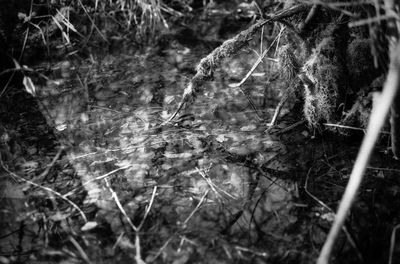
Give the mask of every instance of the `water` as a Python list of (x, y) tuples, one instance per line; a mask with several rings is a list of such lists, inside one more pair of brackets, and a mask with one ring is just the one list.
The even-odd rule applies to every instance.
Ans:
[[(145, 261), (163, 263), (178, 260), (193, 262), (201, 255), (207, 262), (262, 261), (281, 258), (283, 247), (289, 252), (286, 258), (306, 263), (316, 251), (303, 251), (305, 246), (299, 234), (307, 231), (294, 227), (301, 226), (304, 220), (296, 214), (305, 206), (299, 199), (299, 188), (294, 178), (305, 169), (299, 159), (298, 144), (310, 136), (304, 126), (295, 126), (293, 134), (282, 136), (277, 132), (299, 121), (292, 118), (280, 118), (277, 127), (270, 133), (265, 132), (281, 95), (276, 83), (271, 82), (267, 70), (273, 67), (273, 62), (262, 64), (241, 88), (232, 88), (230, 84), (239, 82), (257, 59), (257, 54), (249, 49), (235, 57), (223, 61), (214, 78), (205, 84), (194, 103), (169, 125), (159, 126), (174, 112), (193, 73), (196, 64), (206, 52), (195, 47), (180, 49), (175, 47), (165, 52), (136, 52), (127, 50), (110, 54), (97, 54), (87, 59), (77, 58), (51, 65), (53, 72), (48, 81), (36, 84), (38, 105), (47, 122), (52, 128), (59, 144), (65, 147), (59, 179), (76, 172), (74, 184), (56, 190), (60, 195), (73, 201), (68, 202), (69, 211), (65, 216), (57, 203), (52, 206), (57, 212), (52, 217), (58, 221), (74, 217), (73, 227), (84, 237), (90, 237), (91, 241), (87, 246), (88, 258), (99, 264), (108, 256), (126, 263), (139, 256)], [(51, 254), (49, 244), (44, 242), (42, 256)], [(55, 249), (64, 245), (50, 241)], [(140, 250), (134, 243), (139, 236)], [(298, 233), (296, 238), (291, 234), (295, 228)], [(289, 113), (287, 106), (282, 113)], [(79, 204), (72, 207), (70, 202)], [(64, 228), (63, 234), (69, 235)]]

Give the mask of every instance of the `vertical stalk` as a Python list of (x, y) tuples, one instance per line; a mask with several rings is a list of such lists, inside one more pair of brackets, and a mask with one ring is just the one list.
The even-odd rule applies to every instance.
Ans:
[[(397, 93), (393, 101), (391, 108), (390, 120), (391, 128), (391, 143), (392, 151), (396, 159), (400, 158), (400, 94)], [(390, 18), (387, 22), (387, 30), (386, 35), (388, 39), (389, 46), (389, 50), (392, 56), (394, 56), (396, 42), (398, 41), (399, 37), (399, 29), (398, 24), (394, 18)], [(385, 8), (386, 15), (395, 14), (395, 9), (399, 7), (398, 1), (390, 0), (384, 0)]]

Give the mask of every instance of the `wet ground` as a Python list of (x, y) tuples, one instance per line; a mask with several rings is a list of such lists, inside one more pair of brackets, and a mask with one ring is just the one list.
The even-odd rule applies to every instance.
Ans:
[[(15, 88), (2, 98), (0, 113), (2, 142), (0, 263), (144, 263), (279, 263), (314, 263), (333, 218), (333, 212), (343, 191), (357, 153), (362, 132), (347, 138), (331, 132), (320, 133), (306, 126), (295, 98), (290, 99), (272, 131), (267, 130), (284, 88), (267, 75), (271, 62), (262, 64), (241, 88), (233, 88), (230, 84), (239, 82), (257, 60), (257, 54), (250, 48), (233, 58), (225, 60), (212, 80), (207, 82), (189, 109), (170, 124), (161, 126), (177, 106), (199, 60), (209, 52), (209, 46), (186, 46), (178, 43), (159, 50), (136, 51), (128, 48), (106, 54), (92, 54), (86, 59), (72, 56), (66, 61), (37, 64), (35, 70), (47, 74), (49, 80), (35, 80), (37, 95), (33, 97), (21, 89)], [(387, 147), (388, 139), (383, 136), (372, 161), (358, 201), (349, 217), (347, 238), (343, 233), (337, 244), (335, 263), (385, 263), (389, 257), (391, 231), (399, 219), (400, 196), (399, 163), (392, 159)], [(399, 249), (395, 248), (394, 260), (399, 258)]]

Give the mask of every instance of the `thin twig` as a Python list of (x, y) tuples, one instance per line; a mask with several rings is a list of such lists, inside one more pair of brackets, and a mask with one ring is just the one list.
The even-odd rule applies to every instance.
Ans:
[(288, 99), (290, 92), (290, 88), (286, 88), (288, 89), (284, 91), (284, 94), (280, 100), (276, 108), (272, 119), (270, 123), (269, 124), (269, 128), (265, 131), (268, 133), (272, 130), (275, 125), (277, 121), (277, 119), (285, 103)]
[[(151, 258), (150, 262), (154, 262), (161, 254), (166, 247), (170, 244), (173, 239), (173, 238), (177, 236), (179, 232), (179, 230), (172, 234), (171, 236), (163, 245), (157, 252), (155, 256)], [(209, 191), (210, 190), (207, 190), (196, 207), (190, 214), (183, 223), (182, 226), (184, 230), (187, 226), (188, 221), (190, 220), (192, 216), (196, 213), (204, 201)]]
[[(365, 135), (366, 132), (366, 129), (355, 127), (343, 125), (338, 124), (326, 123), (322, 124), (326, 126), (327, 126), (340, 128), (354, 130), (363, 131)], [(390, 132), (384, 131), (380, 131), (381, 134), (390, 134)]]
[(85, 214), (84, 213), (76, 204), (69, 199), (65, 197), (62, 194), (47, 187), (40, 185), (29, 180), (27, 180), (11, 171), (5, 166), (3, 162), (0, 153), (0, 161), (2, 168), (12, 176), (22, 181), (39, 188), (47, 191), (53, 194), (54, 194), (67, 202), (79, 212), (86, 224), (88, 221)]
[(259, 121), (262, 121), (263, 119), (259, 112), (258, 108), (257, 107), (253, 101), (250, 96), (243, 88), (239, 86), (240, 91), (244, 94), (247, 99), (250, 105), (256, 114), (257, 117)]
[(365, 132), (364, 133), (365, 135), (366, 130), (362, 128), (355, 127), (343, 125), (337, 124), (327, 123), (322, 124), (325, 126), (334, 127), (346, 129), (361, 131)]
[(65, 197), (72, 195), (77, 189), (89, 184), (89, 183), (106, 178), (111, 175), (121, 170), (127, 169), (128, 168), (133, 166), (131, 165), (126, 165), (126, 166), (116, 169), (105, 174), (89, 180), (83, 183), (82, 184), (82, 185), (71, 190), (67, 193), (62, 196)]
[(197, 167), (196, 168), (197, 172), (202, 176), (205, 181), (206, 179), (206, 181), (210, 187), (214, 192), (217, 196), (220, 196), (220, 194), (217, 190), (217, 188), (223, 192), (226, 195), (232, 199), (235, 199), (235, 197), (234, 197), (228, 193), (224, 190), (222, 189), (212, 182), (211, 178), (205, 172), (201, 170)]
[[(319, 204), (326, 209), (331, 213), (334, 214), (334, 210), (331, 208), (321, 200), (319, 199), (310, 192), (309, 192), (307, 187), (308, 185), (308, 181), (310, 173), (312, 168), (310, 168), (307, 174), (304, 186), (304, 189), (307, 194)], [(350, 234), (346, 226), (344, 225), (343, 224), (342, 229), (345, 234), (348, 241), (355, 251), (358, 258), (363, 262), (363, 258), (361, 253), (358, 248), (354, 240)]]
[(100, 30), (96, 25), (94, 21), (90, 16), (85, 7), (81, 1), (82, 0), (78, 0), (79, 3), (82, 8), (87, 16), (89, 20), (92, 24), (92, 25), (97, 31), (101, 37), (102, 37), (105, 42), (109, 43), (105, 36), (103, 34)]
[(161, 254), (163, 251), (169, 244), (172, 240), (176, 234), (172, 235), (163, 245), (164, 246), (161, 246), (155, 255), (151, 258), (150, 262), (154, 262)]
[(90, 264), (92, 263), (89, 258), (85, 251), (83, 249), (79, 244), (74, 237), (70, 236), (69, 235), (68, 239), (74, 246), (78, 251), (81, 257), (86, 263)]
[(112, 250), (115, 250), (118, 245), (119, 245), (122, 240), (122, 239), (125, 234), (125, 232), (122, 232), (118, 237), (112, 248)]
[(282, 129), (275, 133), (278, 134), (282, 134), (287, 132), (295, 128), (300, 125), (301, 125), (307, 121), (305, 120), (301, 120), (297, 122)]
[(97, 176), (99, 177), (94, 178), (83, 183), (82, 182), (82, 186), (84, 186), (94, 181), (100, 180), (106, 178), (111, 175), (121, 170), (124, 170), (129, 168), (133, 166), (131, 165), (128, 165), (124, 166), (109, 172), (103, 175)]
[(65, 148), (64, 146), (61, 146), (58, 151), (56, 155), (54, 157), (52, 161), (46, 168), (38, 177), (37, 175), (37, 181), (41, 181), (46, 178), (46, 177), (50, 170), (54, 165), (60, 157), (61, 155), (61, 154)]
[(188, 222), (193, 215), (198, 211), (205, 199), (209, 191), (208, 189), (204, 194), (195, 208), (186, 219), (183, 223), (183, 227), (186, 227)]
[(230, 84), (229, 86), (232, 88), (239, 87), (244, 84), (254, 71), (259, 65), (270, 50), (280, 37), (284, 30), (284, 26), (279, 33), (274, 39), (268, 48), (264, 50), (252, 67), (245, 76), (239, 83)]
[[(359, 15), (357, 14), (352, 13), (344, 9), (338, 8), (342, 6), (342, 4), (338, 5), (335, 5), (335, 3), (327, 3), (322, 1), (316, 0), (312, 0), (313, 5), (317, 5), (324, 6), (331, 9), (339, 12), (350, 17), (359, 17)], [(308, 0), (300, 0), (305, 4), (310, 4), (310, 1)]]
[(379, 23), (382, 21), (388, 20), (391, 19), (395, 19), (399, 20), (398, 16), (394, 13), (392, 14), (382, 15), (378, 17), (367, 18), (365, 19), (355, 21), (348, 24), (348, 27), (352, 28), (353, 27), (357, 27), (366, 25), (370, 25), (374, 23)]
[[(24, 50), (25, 52), (26, 44), (27, 42), (30, 29), (31, 28), (27, 27), (25, 37), (24, 35), (24, 39), (22, 47), (20, 53), (20, 57), (19, 55), (18, 61), (21, 61), (23, 56)], [(33, 2), (35, 1), (31, 0), (30, 3), (29, 17), (32, 17), (33, 11)]]
[(235, 249), (241, 251), (245, 252), (249, 252), (254, 255), (258, 256), (267, 257), (270, 255), (266, 252), (255, 251), (249, 248), (247, 248), (240, 246), (235, 246)]
[(40, 77), (46, 80), (49, 80), (49, 78), (43, 74), (35, 70), (24, 65), (21, 67), (18, 62), (14, 59), (13, 58), (15, 66), (14, 68), (7, 69), (0, 72), (0, 76), (12, 72), (10, 73), (20, 72), (25, 73), (25, 72), (37, 74)]
[(153, 189), (152, 195), (149, 203), (147, 207), (143, 218), (141, 222), (138, 227), (138, 229), (139, 231), (142, 227), (150, 211), (154, 201), (155, 195), (156, 197), (157, 189), (159, 187), (155, 186)]
[(315, 4), (314, 4), (308, 14), (305, 20), (303, 21), (305, 22), (300, 23), (299, 28), (299, 30), (301, 33), (310, 22), (314, 17), (317, 12), (319, 6)]
[(104, 179), (107, 187), (111, 193), (111, 195), (121, 213), (123, 214), (126, 219), (128, 223), (135, 232), (139, 230), (138, 229), (133, 223), (129, 216), (128, 216), (119, 199), (117, 194), (113, 189), (110, 184), (107, 178)]

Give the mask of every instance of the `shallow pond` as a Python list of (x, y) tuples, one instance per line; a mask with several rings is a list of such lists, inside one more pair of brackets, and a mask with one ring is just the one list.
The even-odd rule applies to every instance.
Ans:
[[(357, 150), (357, 143), (332, 137), (314, 137), (293, 105), (296, 99), (291, 98), (279, 117), (277, 124), (271, 131), (267, 129), (284, 90), (267, 75), (273, 62), (262, 64), (242, 87), (231, 87), (244, 77), (259, 57), (250, 47), (236, 57), (224, 60), (212, 80), (206, 83), (189, 108), (169, 124), (161, 125), (174, 112), (193, 73), (196, 64), (207, 52), (205, 47), (170, 47), (166, 50), (139, 52), (126, 50), (106, 55), (93, 55), (84, 60), (79, 59), (38, 66), (38, 70), (51, 68), (50, 80), (37, 84), (36, 102), (48, 125), (53, 129), (57, 144), (65, 147), (57, 166), (58, 176), (34, 173), (44, 165), (35, 160), (44, 154), (39, 150), (27, 152), (24, 159), (15, 160), (15, 170), (34, 182), (35, 193), (28, 196), (31, 205), (48, 195), (52, 197), (37, 210), (25, 205), (25, 193), (30, 183), (23, 187), (5, 179), (5, 189), (16, 189), (13, 195), (6, 192), (3, 216), (14, 219), (13, 223), (3, 227), (15, 230), (19, 224), (27, 223), (25, 232), (3, 233), (8, 239), (2, 239), (3, 252), (40, 252), (29, 257), (74, 263), (82, 261), (90, 263), (130, 263), (134, 260), (161, 263), (311, 263), (317, 255), (333, 216), (331, 209), (343, 189), (337, 184), (345, 182)], [(349, 260), (358, 259), (352, 248), (341, 242)], [(395, 171), (388, 171), (386, 177), (390, 177)], [(57, 149), (53, 146), (54, 153), (48, 156), (55, 156)], [(361, 252), (368, 249), (369, 245), (361, 248)], [(359, 208), (361, 217), (366, 212)]]

